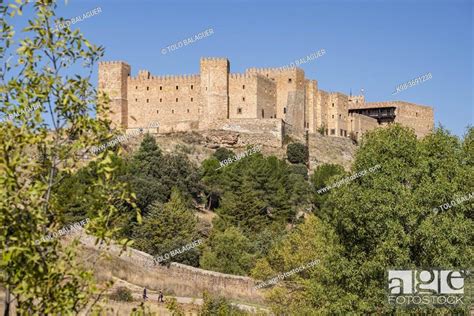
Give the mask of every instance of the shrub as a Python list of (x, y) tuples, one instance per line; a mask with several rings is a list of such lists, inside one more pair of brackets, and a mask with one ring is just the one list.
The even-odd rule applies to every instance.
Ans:
[(302, 175), (305, 179), (306, 181), (308, 178), (308, 170), (306, 166), (307, 165), (301, 164), (294, 164), (296, 165), (292, 165), (290, 169), (291, 169), (292, 173), (298, 174)]
[(233, 151), (223, 147), (219, 147), (214, 153), (214, 158), (215, 156), (217, 160), (222, 161), (235, 156), (234, 152)]
[(350, 132), (349, 137), (354, 143), (354, 144), (358, 144), (358, 140), (356, 134), (354, 132)]
[(300, 143), (292, 143), (287, 146), (287, 154), (288, 160), (292, 163), (300, 163), (304, 164), (307, 161), (308, 157), (308, 150), (306, 146)]
[(324, 136), (325, 134), (326, 136), (326, 132), (327, 128), (325, 124), (323, 124), (317, 129), (318, 133), (319, 133)]
[(166, 300), (166, 308), (170, 311), (173, 316), (185, 316), (185, 313), (181, 306), (177, 303), (177, 299), (172, 297)]
[(110, 299), (117, 301), (120, 301), (129, 302), (133, 301), (133, 298), (131, 290), (125, 287), (119, 287), (110, 295)]
[(221, 297), (214, 297), (210, 296), (206, 291), (203, 295), (203, 304), (198, 315), (201, 316), (243, 316), (248, 314), (231, 305), (229, 301), (225, 298)]

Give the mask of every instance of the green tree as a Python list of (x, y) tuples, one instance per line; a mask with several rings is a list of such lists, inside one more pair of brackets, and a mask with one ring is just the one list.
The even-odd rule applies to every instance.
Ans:
[(307, 147), (303, 144), (299, 143), (292, 143), (287, 146), (287, 157), (288, 159), (291, 163), (304, 164), (307, 162), (309, 156)]
[[(178, 249), (179, 250), (183, 247), (199, 239), (196, 227), (197, 220), (193, 212), (187, 208), (184, 198), (177, 188), (173, 188), (169, 202), (163, 205), (157, 202), (152, 205), (148, 214), (144, 217), (142, 225), (136, 225), (134, 238), (137, 248), (154, 256), (159, 257)], [(199, 262), (199, 252), (196, 247), (160, 262), (164, 264), (171, 261), (197, 266)]]
[(340, 287), (335, 276), (344, 271), (344, 260), (340, 254), (342, 248), (339, 243), (337, 235), (333, 229), (314, 215), (308, 215), (304, 222), (299, 225), (273, 247), (265, 258), (259, 259), (252, 271), (252, 277), (262, 281), (269, 281), (278, 276), (296, 269), (301, 268), (299, 272), (295, 273), (280, 280), (265, 293), (274, 314), (305, 315), (343, 314), (343, 311), (348, 309), (354, 296), (344, 292)]
[(324, 203), (328, 198), (329, 194), (320, 190), (325, 188), (334, 183), (336, 176), (343, 176), (346, 174), (342, 166), (335, 164), (323, 164), (318, 166), (311, 176), (310, 181), (312, 185), (313, 191), (313, 196), (312, 200), (316, 208), (317, 209), (321, 209)]
[(240, 230), (234, 227), (228, 227), (224, 232), (215, 231), (205, 243), (200, 262), (202, 268), (224, 273), (233, 274), (244, 275), (249, 271), (253, 264), (253, 256), (250, 241), (244, 236)]
[[(98, 60), (103, 54), (103, 49), (88, 42), (78, 30), (72, 31), (69, 27), (53, 29), (53, 24), (65, 21), (55, 15), (56, 3), (51, 0), (38, 1), (16, 1), (8, 6), (0, 2), (1, 25), (0, 60), (6, 60), (9, 54), (14, 58), (0, 65), (0, 112), (5, 119), (0, 125), (0, 244), (3, 253), (0, 259), (0, 281), (5, 289), (5, 315), (10, 313), (11, 305), (15, 304), (18, 314), (39, 314), (46, 315), (78, 313), (86, 308), (87, 303), (98, 291), (90, 271), (78, 264), (76, 257), (76, 243), (63, 245), (56, 239), (36, 244), (43, 236), (59, 228), (64, 217), (63, 210), (58, 207), (58, 188), (66, 176), (78, 171), (84, 156), (90, 149), (113, 137), (109, 121), (101, 119), (108, 110), (106, 97), (98, 95), (90, 81), (90, 76)], [(118, 214), (116, 203), (124, 203), (134, 208), (131, 196), (122, 184), (117, 181), (115, 171), (117, 167), (112, 158), (110, 150), (106, 150), (94, 158), (98, 167), (91, 185), (98, 203), (94, 210), (84, 209), (85, 214), (94, 214), (86, 230), (96, 236), (99, 241), (108, 241), (118, 230), (111, 225)], [(21, 33), (14, 29), (14, 16), (22, 14), (23, 10), (28, 10), (33, 16)], [(69, 74), (68, 69), (71, 64), (79, 66), (83, 73)], [(90, 115), (95, 112), (98, 120)], [(31, 152), (39, 153), (33, 158)]]
[(387, 128), (378, 129), (366, 135), (357, 153), (352, 172), (367, 170), (380, 163), (381, 167), (377, 172), (371, 172), (337, 189), (332, 191), (321, 212), (324, 219), (334, 227), (344, 248), (343, 254), (347, 261), (346, 273), (338, 280), (345, 291), (357, 297), (349, 312), (369, 313), (378, 312), (390, 312), (393, 307), (387, 306), (385, 295), (386, 280), (385, 273), (388, 268), (429, 268), (437, 267), (462, 269), (473, 266), (474, 255), (472, 245), (474, 238), (472, 211), (474, 199), (465, 202), (439, 212), (433, 212), (433, 208), (456, 199), (472, 192), (472, 166), (468, 165), (469, 140), (464, 142), (464, 147), (458, 139), (443, 129), (438, 129), (432, 134), (421, 140), (417, 139), (413, 131), (399, 125), (395, 124)]
[(185, 195), (187, 200), (193, 198), (198, 199), (201, 190), (198, 171), (196, 167), (194, 167), (184, 154), (176, 153), (163, 155), (157, 144), (153, 136), (146, 134), (141, 144), (139, 149), (132, 157), (130, 161), (127, 175), (125, 178), (130, 184), (132, 189), (137, 195), (137, 204), (142, 211), (146, 213), (150, 205), (155, 202), (165, 203), (170, 197), (172, 188), (176, 187)]

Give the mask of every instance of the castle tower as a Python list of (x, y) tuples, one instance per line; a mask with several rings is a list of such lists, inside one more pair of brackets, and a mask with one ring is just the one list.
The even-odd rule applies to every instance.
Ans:
[(112, 122), (115, 127), (128, 128), (128, 111), (127, 88), (127, 81), (131, 71), (131, 67), (124, 62), (116, 61), (112, 61), (110, 62), (99, 62), (98, 79), (98, 90), (107, 94), (110, 99), (110, 112), (108, 113), (108, 117)]
[(200, 112), (201, 129), (212, 129), (212, 123), (224, 120), (229, 118), (229, 75), (230, 65), (228, 59), (224, 58), (202, 58), (200, 62), (200, 84), (202, 100), (202, 109)]

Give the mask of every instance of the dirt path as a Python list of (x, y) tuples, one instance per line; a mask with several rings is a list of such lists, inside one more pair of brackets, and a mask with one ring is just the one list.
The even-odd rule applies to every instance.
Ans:
[[(113, 288), (120, 286), (126, 287), (132, 291), (132, 295), (135, 300), (139, 301), (143, 299), (143, 288), (120, 279), (114, 278), (115, 283)], [(177, 302), (181, 304), (190, 304), (199, 306), (203, 306), (203, 299), (199, 298), (188, 297), (174, 296), (166, 296), (165, 294), (164, 299), (171, 297), (176, 298)], [(231, 302), (232, 305), (242, 310), (255, 313), (258, 311), (269, 313), (271, 312), (265, 307), (257, 307), (252, 305), (248, 305), (243, 303), (235, 303)], [(158, 303), (158, 292), (153, 290), (147, 289), (147, 302), (155, 303), (164, 305), (164, 303)]]

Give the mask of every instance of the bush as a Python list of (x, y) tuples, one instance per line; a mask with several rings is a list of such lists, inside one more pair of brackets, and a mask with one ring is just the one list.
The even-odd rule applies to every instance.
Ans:
[(300, 163), (304, 164), (307, 161), (308, 157), (308, 150), (306, 146), (300, 143), (292, 143), (287, 146), (287, 154), (288, 160), (292, 163)]
[(325, 135), (326, 135), (327, 128), (326, 125), (322, 124), (324, 125), (322, 125), (317, 129), (318, 133), (319, 133), (324, 136)]
[(231, 150), (227, 149), (223, 147), (219, 147), (214, 153), (213, 156), (216, 157), (217, 160), (222, 161), (235, 156), (234, 152)]
[(308, 170), (306, 166), (307, 165), (301, 164), (296, 164), (291, 166), (290, 165), (291, 172), (295, 174), (299, 174), (303, 176), (305, 179), (306, 181), (308, 178)]
[(173, 316), (185, 316), (185, 313), (182, 307), (177, 303), (177, 299), (172, 297), (166, 300), (166, 308), (170, 311)]
[(125, 287), (119, 287), (110, 295), (110, 299), (117, 301), (129, 302), (133, 301), (133, 298), (131, 290)]
[(349, 137), (353, 142), (354, 144), (358, 144), (358, 140), (356, 134), (354, 132), (350, 132)]
[(241, 311), (236, 307), (232, 306), (229, 301), (225, 298), (221, 297), (214, 297), (210, 296), (206, 291), (203, 295), (203, 304), (198, 315), (201, 316), (243, 316), (248, 314), (242, 311)]

